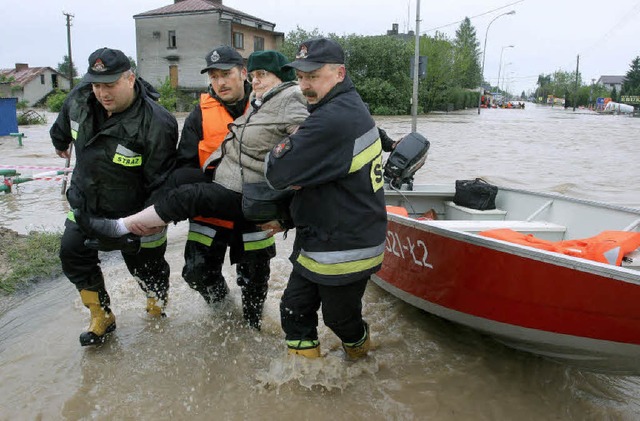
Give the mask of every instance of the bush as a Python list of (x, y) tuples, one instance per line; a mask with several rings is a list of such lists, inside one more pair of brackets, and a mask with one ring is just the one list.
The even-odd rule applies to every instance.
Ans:
[(157, 89), (160, 94), (160, 98), (158, 99), (158, 103), (171, 112), (175, 112), (177, 107), (177, 101), (178, 97), (177, 93), (177, 89), (173, 88), (170, 81), (169, 77), (166, 77), (164, 81)]
[(17, 116), (18, 125), (27, 125), (46, 124), (47, 122), (46, 117), (40, 114), (33, 110), (29, 110)]
[(54, 112), (60, 112), (63, 104), (68, 94), (67, 92), (56, 89), (51, 95), (47, 98), (46, 105), (49, 111)]

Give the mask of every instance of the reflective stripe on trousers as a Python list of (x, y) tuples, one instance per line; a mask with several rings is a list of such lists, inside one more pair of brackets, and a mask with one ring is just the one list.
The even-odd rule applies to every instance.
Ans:
[(383, 262), (385, 244), (384, 242), (377, 246), (366, 248), (341, 251), (319, 252), (308, 252), (302, 249), (296, 261), (312, 272), (323, 275), (340, 275), (360, 272), (375, 267)]
[(245, 251), (253, 251), (258, 250), (265, 249), (275, 244), (275, 237), (271, 236), (271, 238), (266, 231), (254, 231), (256, 232), (243, 233), (242, 237)]

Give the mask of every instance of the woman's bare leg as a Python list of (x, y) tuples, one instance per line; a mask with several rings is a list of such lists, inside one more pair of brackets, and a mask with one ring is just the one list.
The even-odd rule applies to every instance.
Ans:
[(160, 218), (153, 205), (152, 205), (137, 213), (124, 218), (123, 219), (124, 227), (128, 230), (126, 231), (137, 235), (144, 236), (154, 234), (161, 231), (170, 222), (165, 222)]

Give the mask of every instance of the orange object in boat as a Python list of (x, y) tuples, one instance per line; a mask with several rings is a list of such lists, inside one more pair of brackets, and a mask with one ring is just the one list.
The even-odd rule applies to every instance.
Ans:
[(419, 217), (416, 219), (421, 220), (436, 220), (438, 219), (436, 211), (432, 208), (424, 213)]
[(408, 212), (405, 207), (397, 206), (393, 206), (387, 205), (386, 208), (387, 213), (397, 214), (398, 215), (408, 217)]
[(554, 252), (604, 263), (620, 266), (624, 255), (633, 251), (640, 246), (640, 233), (624, 231), (605, 231), (595, 236), (588, 238), (555, 242), (537, 238), (530, 234), (525, 234), (508, 229), (497, 229), (479, 232), (479, 235)]
[(525, 234), (509, 229), (493, 229), (480, 232), (479, 235), (500, 240), (545, 250), (549, 251), (558, 252), (559, 250), (555, 242), (545, 240), (535, 237), (531, 234)]
[(618, 231), (604, 231), (593, 237), (583, 239), (562, 241), (557, 243), (561, 253), (573, 256), (610, 264), (620, 266), (624, 255), (633, 251), (640, 246), (640, 232)]

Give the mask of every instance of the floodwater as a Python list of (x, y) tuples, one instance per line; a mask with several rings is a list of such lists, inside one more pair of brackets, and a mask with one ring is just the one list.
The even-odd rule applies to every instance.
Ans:
[[(88, 314), (74, 288), (64, 277), (41, 283), (0, 302), (0, 420), (129, 420), (152, 419), (232, 420), (255, 419), (340, 420), (634, 420), (640, 418), (640, 377), (592, 373), (507, 348), (487, 337), (415, 309), (370, 283), (364, 298), (364, 314), (370, 325), (375, 348), (366, 360), (345, 362), (338, 339), (321, 324), (320, 339), (325, 359), (309, 360), (287, 357), (279, 322), (278, 304), (291, 267), (287, 259), (292, 240), (278, 236), (278, 255), (274, 260), (262, 331), (257, 332), (241, 325), (240, 294), (229, 265), (224, 270), (232, 292), (228, 301), (211, 309), (180, 277), (187, 224), (170, 226), (167, 258), (172, 268), (169, 317), (156, 322), (143, 316), (145, 299), (116, 253), (103, 254), (103, 269), (119, 327), (106, 344), (96, 348), (80, 348), (77, 335), (87, 326)], [(639, 119), (528, 105), (525, 110), (474, 110), (419, 117), (418, 130), (432, 142), (428, 161), (416, 177), (418, 183), (445, 183), (480, 176), (496, 184), (553, 192), (640, 208)], [(67, 209), (59, 180), (39, 180), (21, 184), (13, 193), (0, 195), (1, 225), (25, 233), (34, 229), (61, 230)], [(25, 176), (65, 166), (54, 153), (48, 137), (48, 126), (21, 127), (27, 136), (21, 148), (14, 138), (0, 138), (0, 166), (18, 166)], [(411, 123), (408, 117), (381, 117), (376, 120), (395, 139), (410, 131)], [(56, 115), (48, 114), (49, 125)]]

